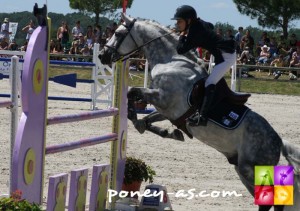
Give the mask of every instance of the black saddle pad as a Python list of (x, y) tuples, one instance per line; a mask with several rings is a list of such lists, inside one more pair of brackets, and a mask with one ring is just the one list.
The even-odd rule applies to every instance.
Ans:
[(229, 103), (225, 101), (222, 101), (215, 106), (209, 114), (209, 120), (218, 125), (226, 129), (233, 130), (231, 129), (236, 129), (240, 124), (244, 118), (246, 114), (250, 109), (247, 106), (243, 105), (234, 105)]

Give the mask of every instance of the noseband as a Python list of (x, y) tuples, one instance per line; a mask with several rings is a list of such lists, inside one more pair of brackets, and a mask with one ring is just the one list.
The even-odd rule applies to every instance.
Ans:
[[(152, 39), (149, 41), (148, 41), (140, 46), (137, 43), (131, 33), (131, 29), (133, 28), (134, 24), (136, 21), (136, 19), (133, 19), (129, 26), (124, 25), (128, 32), (122, 37), (115, 47), (109, 46), (110, 45), (105, 45), (105, 46), (113, 51), (113, 57), (112, 61), (115, 62), (121, 59), (126, 59), (131, 55), (137, 52), (142, 48), (146, 46), (152, 42), (170, 34), (174, 33), (174, 31), (173, 31)], [(121, 45), (127, 36), (129, 34), (131, 38), (135, 44), (136, 48), (129, 52), (123, 55), (119, 54), (118, 50)]]

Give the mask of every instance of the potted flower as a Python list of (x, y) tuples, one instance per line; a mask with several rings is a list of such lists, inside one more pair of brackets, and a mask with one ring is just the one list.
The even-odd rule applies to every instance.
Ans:
[(126, 160), (125, 167), (123, 184), (122, 189), (123, 190), (130, 192), (131, 191), (139, 191), (140, 189), (141, 184), (143, 181), (151, 183), (153, 182), (153, 178), (156, 174), (156, 173), (150, 166), (145, 164), (145, 162), (140, 159), (139, 159), (132, 157), (127, 157)]
[(42, 211), (42, 208), (38, 205), (34, 203), (31, 203), (23, 199), (21, 199), (22, 197), (22, 193), (20, 190), (16, 190), (16, 191), (12, 193), (11, 197), (6, 198), (0, 198), (0, 210), (13, 210), (32, 211)]

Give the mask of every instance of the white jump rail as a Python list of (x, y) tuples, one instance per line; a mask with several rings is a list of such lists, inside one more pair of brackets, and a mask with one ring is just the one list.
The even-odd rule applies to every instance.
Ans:
[[(17, 67), (18, 63), (19, 57), (15, 56), (12, 56), (11, 61), (11, 69), (10, 73), (11, 85), (11, 99), (9, 100), (4, 101), (0, 101), (0, 108), (9, 108), (11, 112), (10, 123), (10, 177), (9, 181), (13, 180), (12, 179), (11, 173), (12, 165), (12, 158), (14, 143), (15, 141), (16, 131), (18, 127), (18, 95), (17, 84), (20, 77), (19, 72)], [(11, 187), (10, 187), (9, 188), (9, 192), (11, 192)], [(8, 182), (9, 187), (11, 183), (12, 182)]]

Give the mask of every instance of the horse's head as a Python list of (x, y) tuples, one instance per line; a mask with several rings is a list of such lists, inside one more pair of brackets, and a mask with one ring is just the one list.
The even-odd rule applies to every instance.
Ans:
[(135, 19), (133, 19), (127, 16), (123, 13), (122, 14), (123, 24), (120, 25), (116, 30), (114, 34), (101, 51), (99, 55), (99, 58), (103, 64), (108, 64), (119, 59), (123, 56), (126, 56), (137, 50), (138, 46), (131, 33), (131, 29), (133, 28), (135, 21)]

